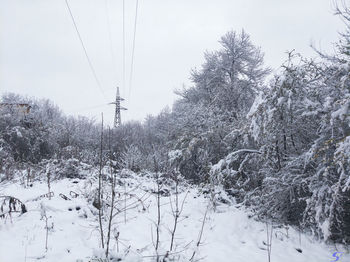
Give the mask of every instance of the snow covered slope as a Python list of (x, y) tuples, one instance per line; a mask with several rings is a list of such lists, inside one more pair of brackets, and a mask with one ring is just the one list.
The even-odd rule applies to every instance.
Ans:
[[(16, 197), (26, 204), (28, 212), (21, 215), (13, 215), (0, 220), (0, 262), (40, 261), (57, 262), (81, 262), (96, 261), (93, 257), (103, 257), (103, 253), (100, 249), (97, 210), (86, 196), (92, 185), (91, 181), (64, 179), (52, 182), (51, 189), (54, 195), (51, 199), (37, 197), (48, 192), (46, 183), (38, 181), (34, 183), (32, 187), (25, 188), (18, 183), (10, 184), (0, 184), (0, 195), (10, 195)], [(195, 250), (197, 250), (194, 261), (245, 261), (256, 262), (267, 261), (267, 248), (266, 225), (249, 217), (246, 211), (233, 206), (220, 204), (216, 213), (209, 211), (206, 220), (200, 246), (196, 249), (196, 244), (202, 225), (203, 218), (208, 205), (208, 199), (201, 195), (197, 188), (189, 188), (185, 203), (176, 234), (175, 249), (172, 256), (173, 260), (164, 261), (188, 261)], [(132, 176), (128, 182), (129, 186), (126, 190), (134, 188), (134, 194), (143, 199), (143, 204), (118, 215), (115, 219), (112, 241), (112, 253), (118, 253), (121, 261), (154, 261), (155, 222), (157, 218), (156, 196), (146, 191), (154, 187), (154, 183), (150, 178)], [(271, 262), (290, 262), (305, 261), (312, 262), (325, 262), (336, 261), (336, 257), (331, 256), (337, 251), (334, 246), (329, 246), (315, 241), (305, 235), (300, 235), (294, 230), (290, 228), (287, 233), (286, 228), (274, 228), (272, 239), (272, 247)], [(173, 228), (173, 219), (169, 197), (163, 196), (161, 200), (161, 242), (159, 254), (165, 254), (169, 248), (171, 236), (168, 229)], [(339, 261), (350, 261), (350, 255), (338, 253)], [(46, 238), (46, 231), (45, 214), (47, 218), (48, 235), (47, 250), (45, 246)], [(184, 198), (187, 190), (180, 194), (180, 201)], [(63, 199), (59, 194), (66, 196), (68, 200)], [(79, 194), (77, 198), (71, 191)], [(117, 190), (125, 190), (119, 186)]]

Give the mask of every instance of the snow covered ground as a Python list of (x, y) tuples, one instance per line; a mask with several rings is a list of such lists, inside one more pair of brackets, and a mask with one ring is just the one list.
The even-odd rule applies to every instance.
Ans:
[[(79, 262), (98, 261), (92, 258), (96, 256), (104, 257), (99, 242), (100, 237), (98, 227), (97, 210), (88, 199), (88, 193), (93, 186), (92, 180), (64, 179), (51, 182), (51, 190), (55, 195), (50, 199), (39, 196), (48, 192), (47, 184), (43, 181), (35, 181), (32, 187), (25, 187), (19, 183), (0, 183), (0, 195), (10, 195), (16, 197), (26, 204), (28, 211), (21, 215), (15, 214), (11, 217), (0, 219), (0, 262), (40, 261), (57, 262)], [(217, 212), (208, 211), (200, 246), (197, 250), (194, 261), (245, 261), (256, 262), (267, 261), (267, 248), (266, 225), (249, 217), (247, 212), (232, 205), (219, 204)], [(128, 187), (119, 186), (117, 190), (132, 190), (133, 194), (143, 200), (143, 204), (118, 214), (115, 219), (111, 248), (113, 253), (118, 253), (123, 261), (154, 261), (155, 222), (157, 217), (156, 195), (149, 192), (155, 186), (152, 178), (132, 176), (128, 181)], [(294, 229), (275, 228), (272, 237), (272, 245), (271, 262), (286, 262), (307, 261), (311, 262), (350, 261), (350, 254), (338, 254), (339, 260), (332, 256), (335, 251), (343, 252), (338, 247), (325, 245), (304, 234), (299, 235)], [(197, 188), (189, 187), (185, 203), (176, 234), (175, 249), (171, 260), (165, 261), (189, 261), (194, 251), (202, 225), (203, 218), (208, 205), (208, 199), (201, 194)], [(161, 242), (159, 254), (165, 254), (169, 248), (171, 236), (168, 229), (173, 227), (173, 219), (169, 197), (163, 196), (161, 200)], [(44, 212), (48, 220), (48, 242), (46, 251), (45, 244), (46, 234)], [(187, 188), (180, 195), (180, 201), (186, 196)], [(69, 200), (64, 199), (58, 194), (64, 194)], [(72, 191), (80, 194), (76, 198)], [(118, 243), (114, 238), (119, 234)], [(296, 250), (300, 248), (302, 253)]]

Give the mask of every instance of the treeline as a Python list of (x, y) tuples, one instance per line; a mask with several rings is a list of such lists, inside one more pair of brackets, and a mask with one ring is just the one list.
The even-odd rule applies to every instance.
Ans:
[[(272, 76), (269, 69), (263, 65), (263, 54), (259, 48), (253, 45), (248, 34), (244, 32), (229, 32), (220, 39), (221, 49), (205, 53), (205, 60), (201, 68), (191, 71), (192, 87), (175, 91), (179, 97), (171, 109), (166, 109), (156, 116), (149, 116), (142, 122), (129, 122), (116, 129), (104, 131), (104, 151), (111, 154), (121, 165), (135, 171), (156, 169), (165, 172), (175, 168), (186, 178), (195, 183), (222, 187), (239, 202), (251, 208), (259, 218), (271, 219), (278, 223), (286, 223), (296, 226), (301, 230), (309, 230), (315, 235), (330, 241), (350, 243), (350, 11), (345, 8), (336, 10), (347, 25), (346, 30), (340, 37), (335, 53), (330, 55), (318, 52), (318, 58), (313, 60), (305, 58), (299, 54), (291, 51), (277, 74)], [(0, 148), (1, 168), (3, 173), (17, 163), (39, 163), (46, 159), (75, 159), (92, 164), (98, 164), (98, 149), (100, 141), (100, 125), (84, 117), (74, 118), (65, 116), (49, 101), (29, 100), (16, 95), (8, 94), (3, 97), (3, 102), (27, 102), (33, 105), (31, 113), (23, 117), (6, 108), (1, 108), (0, 125)]]

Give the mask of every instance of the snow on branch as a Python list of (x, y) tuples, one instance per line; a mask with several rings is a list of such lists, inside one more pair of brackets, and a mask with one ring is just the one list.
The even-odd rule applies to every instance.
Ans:
[(222, 170), (225, 167), (231, 163), (235, 160), (235, 156), (241, 154), (262, 154), (259, 150), (249, 149), (241, 149), (236, 151), (235, 151), (226, 156), (225, 158), (220, 160), (217, 164), (213, 165), (211, 169), (211, 173), (215, 173)]

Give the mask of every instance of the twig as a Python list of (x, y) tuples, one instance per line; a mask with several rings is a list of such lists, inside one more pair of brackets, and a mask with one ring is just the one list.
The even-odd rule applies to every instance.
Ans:
[(102, 164), (103, 142), (103, 112), (102, 114), (101, 132), (100, 145), (100, 163), (98, 181), (99, 184), (98, 189), (98, 198), (99, 208), (98, 212), (99, 220), (100, 233), (101, 239), (101, 245), (103, 249), (104, 247), (104, 238), (102, 220), (102, 204), (103, 206), (101, 193), (102, 187), (102, 170), (103, 162)]
[(193, 261), (195, 257), (197, 251), (201, 243), (202, 235), (203, 235), (204, 227), (207, 215), (209, 208), (210, 204), (210, 202), (207, 206), (204, 216), (202, 223), (200, 232), (198, 238), (198, 240), (196, 244), (196, 248), (193, 253), (191, 259), (190, 257), (190, 261)]

